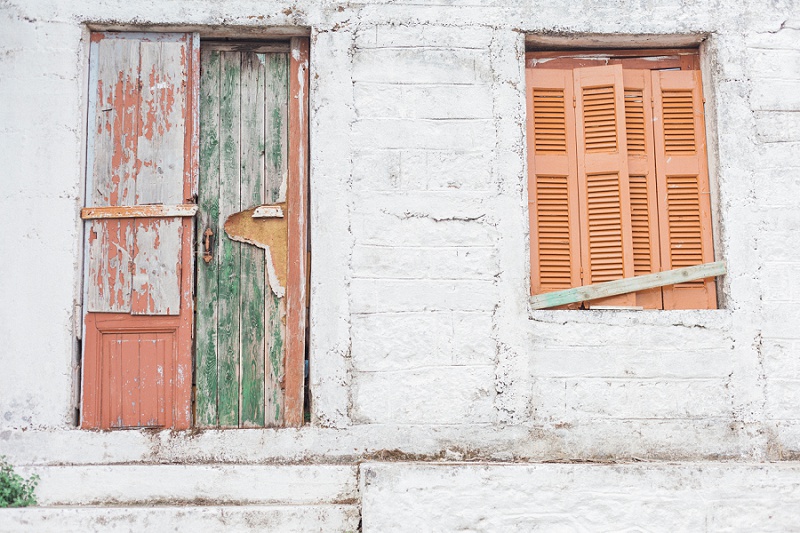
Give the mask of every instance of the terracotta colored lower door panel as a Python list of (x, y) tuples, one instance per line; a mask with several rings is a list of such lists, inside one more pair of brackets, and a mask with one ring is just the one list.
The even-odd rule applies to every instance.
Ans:
[(86, 317), (86, 326), (83, 395), (83, 427), (103, 429), (123, 428), (160, 427), (188, 428), (190, 421), (191, 352), (185, 348), (191, 345), (191, 328), (181, 324), (181, 317), (136, 317), (126, 314), (89, 313)]

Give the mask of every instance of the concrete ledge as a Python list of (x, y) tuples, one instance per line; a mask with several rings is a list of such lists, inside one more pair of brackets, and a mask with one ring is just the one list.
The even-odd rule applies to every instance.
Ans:
[(239, 505), (270, 504), (311, 505), (316, 504), (349, 503), (357, 498), (356, 466), (347, 465), (83, 465), (22, 468), (20, 472), (26, 475), (36, 473), (41, 477), (36, 493), (40, 505), (218, 505), (235, 504)]
[(363, 531), (468, 531), (472, 532), (527, 531), (795, 531), (800, 520), (800, 464), (671, 463), (597, 464), (465, 464), (365, 463), (361, 475)]
[(176, 507), (172, 506), (148, 508), (81, 507), (6, 509), (0, 510), (0, 533), (11, 533), (34, 532), (39, 533), (98, 532), (109, 533), (137, 531), (173, 531), (177, 532), (228, 531), (311, 532), (354, 532), (358, 529), (359, 513), (356, 505), (322, 505), (318, 506), (242, 506)]

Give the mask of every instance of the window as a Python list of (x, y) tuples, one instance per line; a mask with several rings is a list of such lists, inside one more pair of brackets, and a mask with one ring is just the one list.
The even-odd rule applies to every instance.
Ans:
[(306, 247), (308, 38), (293, 38), (284, 42), (202, 42), (196, 33), (107, 33), (93, 33), (90, 50), (90, 81), (85, 220), (85, 250), (82, 426), (86, 428), (167, 427), (182, 429), (195, 425), (214, 427), (298, 426), (303, 422), (306, 306)]
[[(531, 295), (536, 295), (711, 263), (713, 259), (710, 206), (702, 90), (697, 53), (693, 50), (653, 50), (649, 51), (572, 52), (531, 52), (526, 57), (528, 122), (529, 208), (531, 243)], [(652, 309), (716, 309), (716, 291), (713, 277), (651, 288), (587, 301), (574, 300), (567, 308), (616, 306)]]

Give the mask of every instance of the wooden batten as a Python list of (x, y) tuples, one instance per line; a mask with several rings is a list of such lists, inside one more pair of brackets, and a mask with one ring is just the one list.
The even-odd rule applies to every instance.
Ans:
[(618, 295), (629, 294), (658, 287), (664, 287), (722, 275), (726, 274), (726, 267), (724, 261), (720, 261), (672, 270), (643, 276), (639, 276), (574, 288), (566, 290), (533, 296), (530, 299), (532, 309), (543, 309), (585, 301), (589, 301)]
[(194, 217), (198, 210), (198, 206), (194, 204), (181, 204), (177, 205), (147, 205), (125, 206), (89, 207), (81, 209), (81, 219), (86, 220), (111, 219), (139, 218), (190, 217)]

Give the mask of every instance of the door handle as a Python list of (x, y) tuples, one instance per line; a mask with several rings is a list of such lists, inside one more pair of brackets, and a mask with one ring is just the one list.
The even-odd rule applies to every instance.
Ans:
[(213, 258), (213, 232), (211, 228), (207, 228), (204, 233), (203, 246), (203, 259), (206, 263), (210, 263)]

